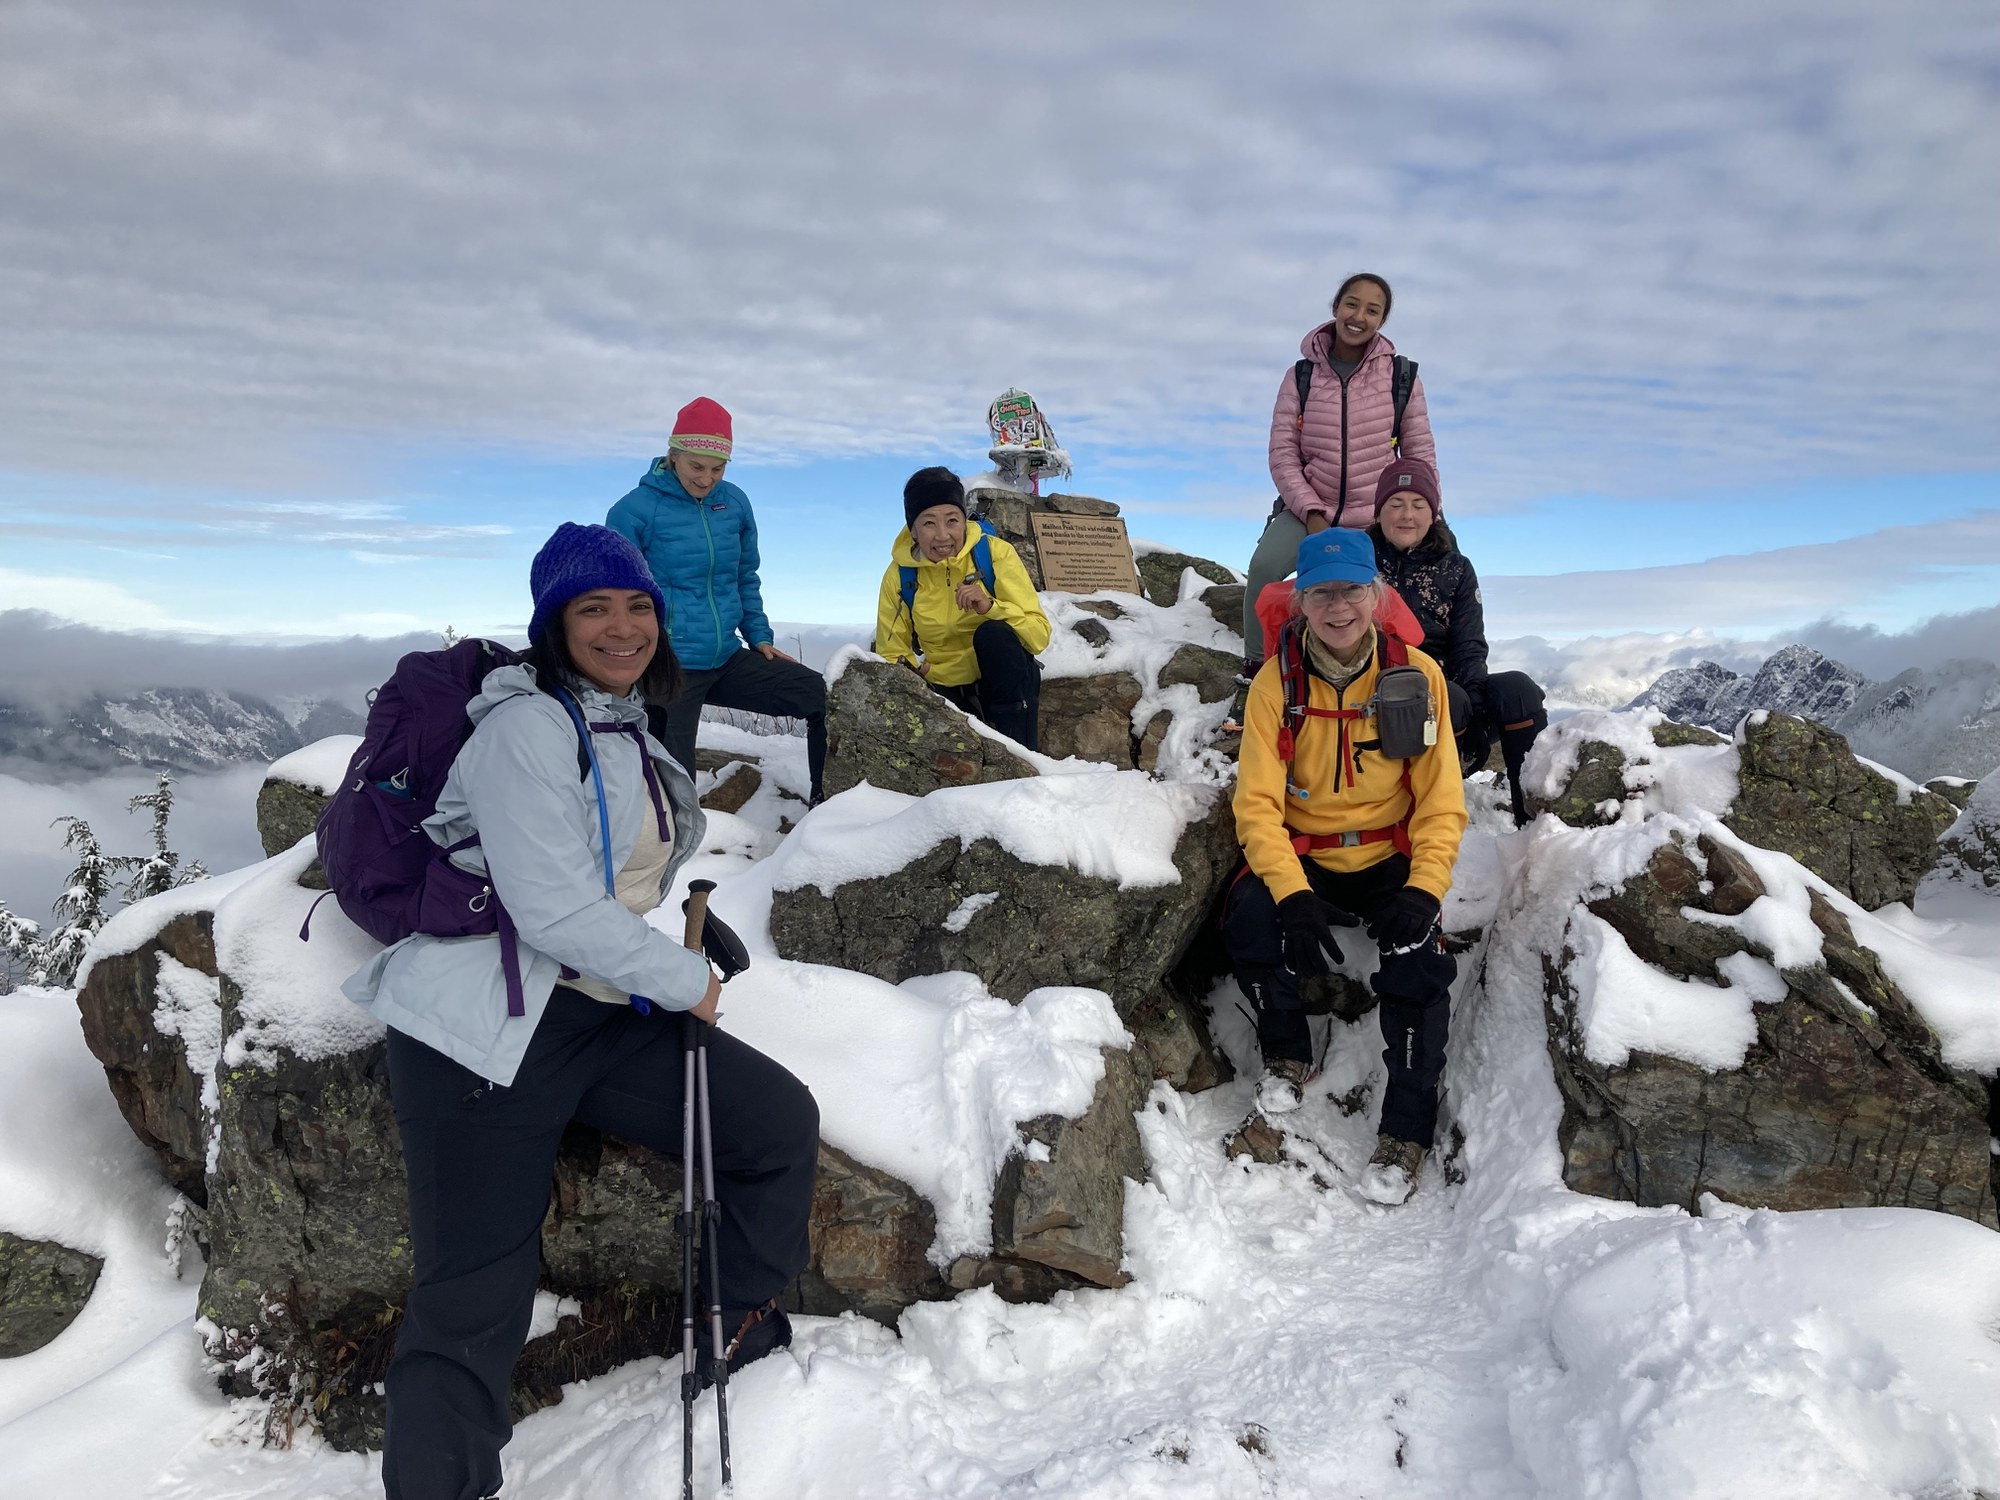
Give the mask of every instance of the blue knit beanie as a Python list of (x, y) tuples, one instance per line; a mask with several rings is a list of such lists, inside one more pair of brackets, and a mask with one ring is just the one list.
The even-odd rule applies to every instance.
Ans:
[(1365, 532), (1346, 528), (1328, 528), (1304, 537), (1298, 546), (1296, 587), (1301, 591), (1325, 582), (1371, 583), (1376, 579), (1378, 570), (1374, 544)]
[(598, 588), (642, 590), (652, 598), (663, 636), (666, 630), (666, 604), (643, 555), (630, 540), (604, 525), (565, 523), (559, 526), (531, 563), (530, 584), (534, 607), (527, 635), (533, 642), (571, 599)]

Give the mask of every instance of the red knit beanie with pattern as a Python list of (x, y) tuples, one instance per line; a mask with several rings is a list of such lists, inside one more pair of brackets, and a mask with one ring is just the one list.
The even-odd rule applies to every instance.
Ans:
[(669, 442), (669, 451), (681, 451), (726, 459), (730, 458), (732, 443), (732, 421), (729, 413), (718, 402), (706, 397), (700, 397), (685, 405), (676, 416)]

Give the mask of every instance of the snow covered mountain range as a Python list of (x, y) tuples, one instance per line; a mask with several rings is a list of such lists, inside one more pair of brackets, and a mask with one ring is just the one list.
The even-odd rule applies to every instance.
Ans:
[(0, 698), (0, 772), (33, 781), (67, 781), (135, 767), (180, 772), (210, 771), (246, 762), (271, 760), (332, 734), (359, 733), (362, 717), (347, 705), (310, 697), (270, 700), (243, 693), (197, 688), (162, 687), (113, 696), (96, 695), (74, 704), (48, 708)]
[(1910, 668), (1887, 682), (1875, 682), (1810, 647), (1794, 643), (1774, 652), (1749, 676), (1708, 661), (1666, 671), (1626, 706), (1655, 709), (1678, 722), (1701, 724), (1728, 733), (1748, 711), (1779, 710), (1814, 720), (1842, 732), (1856, 752), (1920, 780), (1938, 776), (1982, 777), (2000, 764), (2000, 666), (1988, 661), (1952, 660), (1933, 668)]

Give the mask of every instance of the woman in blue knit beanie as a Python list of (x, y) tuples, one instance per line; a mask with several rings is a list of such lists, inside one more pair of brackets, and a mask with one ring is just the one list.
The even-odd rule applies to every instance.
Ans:
[[(604, 526), (562, 525), (533, 561), (529, 655), (489, 673), (467, 711), (476, 726), (455, 760), (426, 831), (464, 867), (486, 877), (512, 925), (521, 1015), (510, 1014), (506, 936), (404, 939), (361, 970), (347, 990), (387, 1025), (391, 1089), (408, 1171), (413, 1284), (388, 1375), (383, 1477), (388, 1500), (447, 1500), (501, 1488), (500, 1450), (510, 1437), (509, 1381), (529, 1328), (538, 1279), (541, 1234), (558, 1146), (572, 1119), (670, 1156), (682, 1148), (683, 1011), (713, 1029), (721, 984), (706, 958), (646, 921), (702, 839), (705, 821), (689, 776), (648, 729), (645, 695), (672, 691), (679, 669), (661, 631), (662, 593), (633, 543)], [(809, 1090), (783, 1067), (721, 1029), (706, 1034), (720, 1230), (720, 1295), (732, 1369), (790, 1343), (790, 1326), (776, 1299), (806, 1266), (819, 1115)]]

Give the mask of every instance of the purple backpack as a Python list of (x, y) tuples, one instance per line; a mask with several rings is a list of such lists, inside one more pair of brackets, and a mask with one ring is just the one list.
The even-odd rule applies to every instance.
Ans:
[(500, 933), (510, 1016), (525, 1014), (513, 927), (486, 877), (460, 869), (448, 856), (479, 841), (476, 834), (445, 849), (435, 844), (421, 826), (433, 813), (453, 761), (473, 730), (466, 711), (490, 671), (521, 659), (506, 647), (473, 637), (440, 651), (407, 653), (373, 698), (361, 743), (351, 759), (344, 780), (319, 817), (315, 839), (330, 891), (349, 920), (387, 946), (418, 932), (449, 938)]

